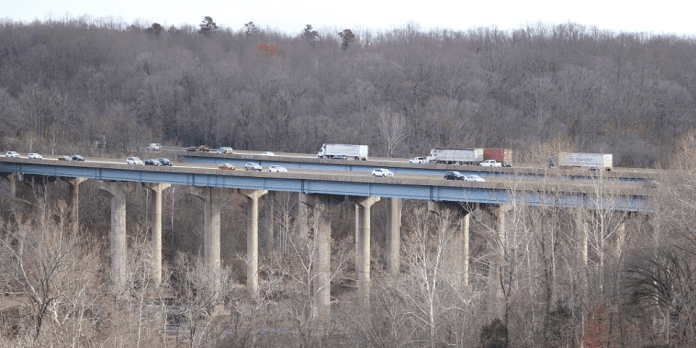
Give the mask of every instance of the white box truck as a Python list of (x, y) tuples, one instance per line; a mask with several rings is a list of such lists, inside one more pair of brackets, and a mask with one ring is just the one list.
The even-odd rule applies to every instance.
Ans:
[(581, 168), (586, 168), (592, 170), (605, 170), (610, 171), (613, 167), (613, 158), (612, 154), (590, 153), (577, 153), (560, 152), (556, 156), (552, 156), (549, 160), (549, 168), (574, 168), (572, 167)]
[(323, 144), (318, 153), (317, 154), (317, 158), (346, 159), (350, 158), (358, 160), (368, 160), (368, 146), (366, 145), (335, 144)]
[(435, 148), (431, 150), (430, 154), (427, 158), (429, 163), (448, 164), (458, 164), (477, 165), (484, 160), (484, 149), (480, 148)]

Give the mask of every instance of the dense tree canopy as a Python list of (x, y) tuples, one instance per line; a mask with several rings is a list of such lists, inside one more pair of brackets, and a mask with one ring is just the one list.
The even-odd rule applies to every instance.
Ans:
[[(577, 151), (614, 153), (615, 165), (644, 167), (670, 164), (675, 140), (696, 124), (696, 43), (693, 38), (604, 31), (572, 23), (550, 26), (539, 24), (511, 31), (483, 28), (460, 31), (439, 30), (423, 31), (414, 24), (387, 31), (332, 30), (316, 31), (309, 25), (292, 35), (248, 26), (237, 31), (218, 27), (209, 16), (198, 26), (171, 27), (165, 31), (158, 23), (125, 25), (106, 20), (71, 19), (30, 23), (0, 22), (0, 112), (3, 116), (0, 132), (4, 142), (23, 150), (28, 134), (36, 135), (43, 150), (78, 146), (97, 134), (106, 134), (115, 150), (154, 141), (182, 145), (227, 145), (244, 149), (314, 152), (323, 141), (370, 144), (371, 155), (420, 156), (432, 147), (450, 145), (527, 149), (560, 135), (571, 140)], [(379, 125), (380, 115), (387, 111), (402, 121), (407, 138), (395, 145)], [(347, 44), (346, 33), (353, 35)]]

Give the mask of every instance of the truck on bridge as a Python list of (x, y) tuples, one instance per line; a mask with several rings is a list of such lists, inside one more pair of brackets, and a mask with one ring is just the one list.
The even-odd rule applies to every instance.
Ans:
[(435, 148), (431, 150), (430, 155), (427, 157), (428, 163), (449, 164), (460, 164), (477, 165), (484, 160), (484, 149), (480, 148)]
[(592, 153), (577, 153), (559, 152), (556, 156), (552, 156), (549, 160), (549, 168), (586, 168), (592, 170), (603, 170), (610, 171), (613, 167), (613, 158), (612, 154)]
[(352, 158), (356, 160), (362, 160), (366, 161), (368, 158), (368, 146), (366, 145), (335, 144), (323, 144), (318, 153), (317, 154), (317, 158), (322, 158), (343, 159)]
[(484, 160), (494, 160), (497, 162), (501, 163), (503, 167), (511, 167), (512, 159), (512, 149), (503, 149), (485, 148), (483, 155)]

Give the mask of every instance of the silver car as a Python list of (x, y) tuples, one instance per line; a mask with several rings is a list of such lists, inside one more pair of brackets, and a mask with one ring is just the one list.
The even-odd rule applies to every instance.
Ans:
[(21, 158), (21, 156), (15, 151), (7, 151), (5, 157), (10, 158)]
[(278, 165), (271, 165), (268, 170), (270, 172), (275, 172), (279, 173), (282, 172), (287, 172), (287, 170), (285, 167)]
[(262, 169), (262, 168), (259, 164), (252, 162), (247, 162), (245, 165), (245, 170), (250, 171), (261, 171)]
[(41, 155), (37, 153), (31, 152), (33, 153), (28, 153), (27, 158), (32, 159), (43, 159), (42, 155)]
[(141, 159), (140, 159), (137, 157), (127, 157), (126, 162), (127, 164), (136, 165), (142, 165), (144, 164)]
[(394, 175), (394, 173), (389, 170), (385, 168), (381, 168), (377, 169), (374, 169), (372, 172), (372, 176), (375, 177), (393, 177)]

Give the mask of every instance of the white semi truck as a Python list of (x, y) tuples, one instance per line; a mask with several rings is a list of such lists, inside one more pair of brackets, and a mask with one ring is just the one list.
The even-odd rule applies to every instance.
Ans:
[(322, 158), (343, 159), (352, 158), (358, 160), (368, 160), (368, 146), (366, 145), (335, 144), (323, 144), (318, 153), (317, 154), (317, 158)]
[(613, 167), (613, 158), (612, 154), (592, 153), (577, 153), (560, 152), (556, 156), (552, 156), (549, 160), (549, 168), (574, 168), (572, 167), (581, 168), (587, 168), (591, 170), (603, 170), (610, 171)]
[(429, 157), (427, 157), (428, 163), (449, 164), (458, 164), (477, 165), (484, 160), (484, 149), (480, 148), (435, 148), (431, 150)]

